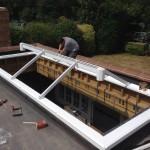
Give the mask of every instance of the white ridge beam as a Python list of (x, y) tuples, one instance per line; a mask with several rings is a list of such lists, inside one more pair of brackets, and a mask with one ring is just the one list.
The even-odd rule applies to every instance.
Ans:
[(15, 78), (20, 74), (32, 64), (45, 52), (43, 51), (36, 56), (24, 66), (11, 77), (11, 79), (14, 79)]
[(45, 95), (53, 89), (64, 77), (65, 76), (74, 68), (78, 61), (77, 61), (74, 63), (62, 74), (48, 87), (40, 96), (39, 99), (41, 99), (45, 97)]

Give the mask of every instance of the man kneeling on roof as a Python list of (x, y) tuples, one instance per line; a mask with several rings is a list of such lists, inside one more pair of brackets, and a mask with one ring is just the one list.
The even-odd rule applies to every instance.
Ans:
[(59, 43), (59, 53), (66, 56), (73, 58), (76, 58), (77, 55), (79, 50), (79, 46), (77, 42), (73, 39), (69, 37), (61, 37), (61, 39), (60, 37), (58, 41)]

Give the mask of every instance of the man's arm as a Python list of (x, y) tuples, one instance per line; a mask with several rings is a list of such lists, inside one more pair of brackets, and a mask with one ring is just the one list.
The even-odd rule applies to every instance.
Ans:
[(59, 46), (59, 51), (57, 52), (63, 55), (65, 54), (66, 50), (61, 43)]
[(64, 55), (66, 53), (66, 49), (62, 49), (61, 51), (60, 49), (60, 54)]
[(58, 53), (60, 53), (62, 48), (62, 46), (63, 45), (59, 44), (59, 49)]

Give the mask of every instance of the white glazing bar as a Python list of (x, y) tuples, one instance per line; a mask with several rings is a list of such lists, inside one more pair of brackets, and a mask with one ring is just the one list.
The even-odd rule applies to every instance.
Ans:
[(7, 59), (11, 58), (20, 57), (31, 55), (34, 55), (36, 53), (32, 52), (25, 52), (23, 53), (14, 54), (4, 55), (0, 56), (0, 60), (3, 59)]
[(45, 91), (41, 94), (39, 98), (42, 99), (44, 96), (45, 98), (45, 95), (53, 89), (64, 77), (65, 76), (74, 68), (78, 61), (77, 61), (71, 65), (68, 69), (55, 80)]
[(105, 74), (111, 76), (116, 79), (123, 83), (127, 86), (131, 83), (128, 82), (116, 75), (107, 70), (105, 70)]
[(30, 61), (18, 71), (13, 75), (11, 79), (14, 79), (15, 78), (26, 69), (38, 59), (44, 52), (43, 50), (41, 53), (40, 53)]

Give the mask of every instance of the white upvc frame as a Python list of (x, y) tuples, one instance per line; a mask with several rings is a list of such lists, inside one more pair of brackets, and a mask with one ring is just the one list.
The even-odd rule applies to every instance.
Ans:
[(16, 78), (12, 80), (12, 75), (11, 75), (2, 69), (0, 67), (0, 78), (4, 79), (5, 80), (15, 87), (20, 91), (29, 97), (35, 102), (41, 106), (60, 120), (68, 126), (93, 145), (100, 150), (109, 150), (131, 135), (147, 124), (150, 123), (150, 108), (135, 117), (117, 128), (112, 131), (104, 136), (99, 133), (90, 127), (83, 123), (73, 116), (55, 104), (50, 100), (44, 97), (41, 99), (39, 98), (41, 94), (31, 88)]
[[(96, 147), (101, 150), (109, 150), (134, 133), (147, 124), (150, 123), (150, 108), (140, 114), (136, 116), (132, 119), (120, 126), (104, 136), (80, 121), (55, 104), (44, 96), (59, 82), (72, 68), (76, 66), (77, 69), (82, 71), (93, 75), (98, 79), (107, 81), (130, 89), (131, 90), (137, 91), (138, 86), (133, 84), (128, 84), (122, 80), (121, 81), (123, 82), (120, 82), (119, 78), (108, 72), (107, 71), (105, 75), (105, 69), (100, 67), (79, 61), (74, 60), (76, 59), (68, 58), (59, 54), (56, 54), (50, 53), (42, 49), (37, 48), (27, 44), (23, 45), (21, 43), (21, 48), (23, 49), (27, 49), (32, 51), (38, 56), (29, 62), (27, 66), (22, 68), (17, 75), (21, 73), (24, 68), (26, 68), (31, 65), (32, 62), (36, 60), (37, 57), (41, 56), (63, 64), (67, 64), (67, 66), (70, 66), (68, 70), (59, 78), (58, 77), (58, 82), (57, 81), (53, 84), (46, 90), (41, 94), (31, 88), (19, 80), (0, 68), (0, 77), (8, 82), (30, 98), (52, 114), (63, 122), (69, 127), (71, 128), (80, 135)], [(149, 95), (150, 95), (150, 91), (148, 90), (149, 91), (145, 93)], [(6, 56), (5, 58), (11, 58)], [(114, 77), (112, 77), (108, 75), (112, 75)], [(3, 58), (1, 57), (3, 59), (4, 59), (4, 55)]]

